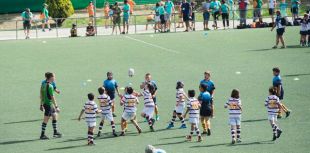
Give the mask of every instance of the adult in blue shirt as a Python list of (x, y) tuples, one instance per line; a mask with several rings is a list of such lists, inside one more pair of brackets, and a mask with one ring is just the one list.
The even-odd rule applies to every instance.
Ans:
[(211, 73), (210, 71), (206, 71), (205, 73), (204, 71), (204, 79), (200, 81), (200, 85), (202, 84), (206, 84), (207, 86), (207, 90), (210, 94), (212, 98), (212, 102), (213, 100), (214, 93), (215, 87), (214, 83), (211, 79)]
[(114, 98), (115, 100), (115, 90), (117, 93), (119, 97), (120, 95), (118, 88), (118, 85), (116, 81), (116, 80), (113, 79), (113, 73), (111, 72), (107, 72), (107, 79), (103, 82), (103, 86), (106, 90), (106, 91), (110, 98), (113, 102), (112, 101), (112, 109), (113, 117), (116, 117), (115, 112), (114, 114), (115, 110), (115, 104), (114, 101), (115, 102)]
[(203, 84), (205, 83), (201, 84), (200, 85), (199, 89), (201, 93), (200, 94), (198, 98), (199, 101), (201, 105), (200, 112), (200, 117), (203, 129), (203, 134), (207, 134), (209, 137), (211, 134), (211, 127), (210, 120), (213, 116), (213, 112), (214, 108), (212, 99), (210, 94), (207, 90), (207, 84)]
[[(277, 92), (277, 95), (279, 98), (280, 99), (283, 110), (286, 114), (286, 116), (287, 118), (290, 114), (290, 110), (283, 104), (284, 92), (282, 84), (282, 80), (280, 74), (280, 69), (277, 67), (276, 67), (272, 69), (273, 73), (274, 76), (272, 81), (273, 83), (273, 87), (275, 87)], [(282, 116), (281, 111), (279, 111), (278, 118), (281, 118)]]
[(181, 5), (182, 15), (184, 23), (185, 21), (186, 26), (186, 30), (183, 32), (188, 32), (189, 30), (189, 23), (190, 17), (192, 13), (192, 9), (190, 3), (189, 3), (185, 0), (183, 0), (182, 4)]
[(148, 72), (145, 76), (145, 81), (140, 85), (140, 89), (144, 89), (147, 85), (148, 84), (149, 84), (153, 85), (155, 89), (154, 92), (155, 93), (152, 93), (154, 104), (155, 102), (155, 118), (158, 122), (159, 118), (159, 115), (156, 96), (157, 92), (157, 88), (158, 89), (155, 81), (153, 80), (152, 79), (150, 72), (149, 74)]

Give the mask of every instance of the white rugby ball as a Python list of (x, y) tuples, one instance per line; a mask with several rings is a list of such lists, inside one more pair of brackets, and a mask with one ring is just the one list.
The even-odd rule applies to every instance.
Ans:
[(132, 68), (131, 67), (128, 71), (128, 75), (129, 77), (133, 77), (134, 75), (134, 69)]

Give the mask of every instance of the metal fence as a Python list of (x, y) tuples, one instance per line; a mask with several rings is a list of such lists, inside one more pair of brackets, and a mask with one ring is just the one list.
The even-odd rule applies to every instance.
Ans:
[[(66, 18), (61, 26), (54, 22), (54, 19), (49, 20), (52, 27), (52, 29), (50, 32), (47, 28), (46, 32), (43, 32), (41, 26), (42, 23), (39, 20), (35, 19), (32, 25), (30, 32), (30, 38), (48, 38), (69, 37), (72, 23), (75, 23), (77, 26), (78, 36), (85, 36), (87, 26), (89, 22), (89, 17), (83, 17), (81, 18)], [(129, 34), (153, 33), (157, 33), (154, 29), (154, 21), (150, 22), (147, 21), (147, 16), (151, 14), (145, 14), (141, 15), (131, 15), (130, 20)], [(24, 39), (23, 22), (22, 20), (9, 20), (5, 22), (11, 22), (11, 26), (13, 23), (15, 26), (14, 28), (0, 29), (0, 40), (17, 39)], [(111, 35), (112, 31), (112, 23), (111, 19), (106, 19), (102, 16), (98, 16), (100, 17), (96, 17), (94, 24), (96, 31), (96, 35)], [(237, 28), (240, 20), (239, 15), (240, 14), (239, 10), (230, 10), (229, 25), (229, 29)], [(171, 19), (171, 25), (170, 32), (179, 32), (184, 31), (184, 28), (177, 28), (180, 26), (179, 23), (180, 15), (176, 12)], [(204, 30), (203, 25), (203, 17), (202, 12), (195, 12), (195, 21), (189, 24), (195, 23), (192, 26), (197, 30)], [(268, 13), (268, 9), (262, 9), (262, 16), (263, 22), (271, 23), (271, 19)], [(253, 10), (247, 10), (247, 23), (252, 23), (253, 21), (252, 15)], [(221, 16), (219, 17), (218, 26), (222, 29), (223, 25)], [(212, 29), (213, 19), (210, 14), (209, 28)], [(147, 30), (146, 28), (146, 24), (149, 24)], [(121, 23), (121, 27), (123, 30), (122, 21)], [(116, 33), (120, 35), (120, 32)], [(105, 26), (105, 21), (107, 23)], [(287, 14), (290, 16), (290, 13)], [(290, 22), (291, 20), (289, 16)], [(286, 11), (289, 12), (289, 10)]]

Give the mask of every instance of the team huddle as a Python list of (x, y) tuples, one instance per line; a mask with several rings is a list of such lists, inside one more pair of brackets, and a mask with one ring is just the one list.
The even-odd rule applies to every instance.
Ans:
[[(103, 127), (106, 121), (110, 122), (113, 136), (124, 136), (126, 135), (127, 127), (128, 120), (136, 127), (138, 134), (143, 132), (137, 121), (137, 106), (139, 103), (139, 97), (143, 97), (144, 105), (141, 115), (148, 124), (151, 132), (155, 132), (154, 123), (159, 120), (158, 107), (156, 99), (157, 87), (156, 83), (151, 78), (151, 73), (145, 74), (145, 81), (140, 84), (141, 92), (135, 91), (131, 85), (124, 88), (124, 95), (119, 92), (117, 81), (113, 79), (113, 73), (108, 71), (107, 77), (102, 86), (98, 88), (98, 94), (97, 98), (98, 104), (95, 101), (95, 96), (92, 92), (87, 95), (88, 100), (84, 105), (78, 117), (79, 122), (84, 114), (85, 120), (88, 127), (88, 145), (94, 145), (94, 135), (96, 124), (96, 118), (99, 113), (101, 117), (97, 137), (101, 136)], [(173, 128), (177, 117), (181, 122), (180, 130), (186, 128), (185, 119), (189, 113), (188, 121), (190, 126), (190, 133), (186, 137), (186, 141), (191, 141), (194, 133), (196, 133), (198, 143), (202, 141), (202, 135), (211, 136), (211, 119), (214, 115), (214, 99), (215, 87), (214, 83), (211, 79), (211, 73), (207, 70), (204, 74), (204, 78), (200, 83), (199, 87), (200, 95), (196, 98), (195, 90), (188, 90), (187, 95), (184, 90), (184, 84), (181, 80), (176, 83), (176, 104), (172, 114), (172, 118), (166, 130)], [(40, 110), (44, 112), (44, 117), (40, 139), (49, 139), (45, 134), (45, 130), (49, 119), (52, 117), (52, 123), (54, 131), (54, 137), (59, 138), (63, 135), (57, 129), (57, 115), (60, 111), (53, 92), (60, 93), (56, 86), (54, 73), (46, 72), (45, 78), (42, 82), (40, 90)], [(282, 85), (282, 80), (280, 76), (280, 68), (272, 68), (274, 77), (273, 80), (273, 86), (269, 88), (269, 94), (264, 104), (267, 109), (268, 119), (271, 125), (273, 132), (272, 140), (274, 141), (281, 136), (282, 132), (277, 122), (277, 118), (281, 118), (282, 111), (286, 112), (286, 117), (290, 116), (290, 111), (283, 103), (284, 91)], [(228, 109), (229, 121), (231, 128), (231, 144), (241, 143), (241, 116), (243, 110), (238, 89), (233, 89), (231, 95), (223, 106)], [(115, 101), (116, 93), (120, 100), (120, 105), (123, 111), (121, 118), (121, 130), (119, 135), (117, 133), (115, 129), (115, 124), (114, 117), (117, 117), (115, 113), (116, 102)], [(203, 129), (201, 134), (199, 127), (200, 121)], [(133, 75), (133, 69), (131, 69), (129, 75), (131, 78)]]

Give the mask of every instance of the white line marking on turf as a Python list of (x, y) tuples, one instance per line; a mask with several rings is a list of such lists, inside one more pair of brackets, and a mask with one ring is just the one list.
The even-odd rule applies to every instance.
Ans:
[(158, 45), (149, 43), (142, 40), (133, 38), (129, 36), (126, 36), (126, 38), (139, 42), (152, 46), (163, 50), (169, 52), (179, 54), (177, 53), (181, 53), (180, 52), (166, 48), (163, 47)]
[(240, 74), (242, 73), (240, 71), (236, 71), (238, 72), (234, 72), (239, 75)]
[(294, 78), (294, 81), (298, 81), (300, 79), (298, 78)]
[(88, 79), (87, 82), (92, 82), (92, 80), (90, 79)]

